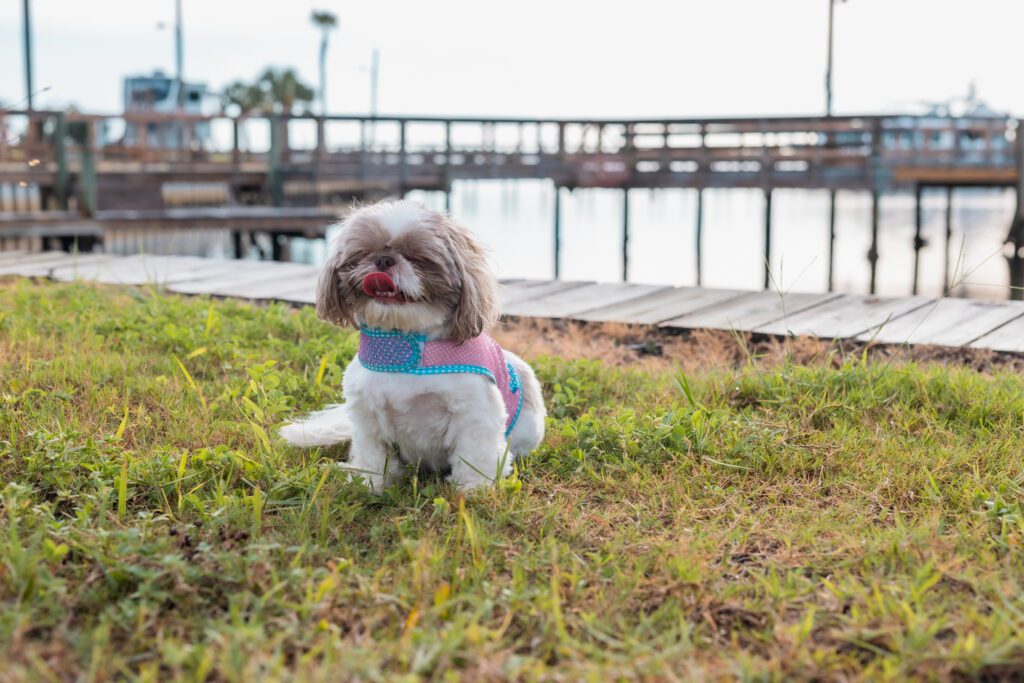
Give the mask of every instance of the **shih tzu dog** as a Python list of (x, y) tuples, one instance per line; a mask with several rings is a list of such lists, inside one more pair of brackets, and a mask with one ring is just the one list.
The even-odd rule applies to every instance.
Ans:
[(482, 248), (469, 231), (445, 215), (406, 200), (373, 204), (351, 213), (330, 245), (330, 256), (321, 274), (316, 295), (317, 316), (333, 324), (358, 326), (360, 335), (358, 355), (345, 370), (342, 387), (345, 401), (280, 428), (285, 440), (297, 446), (325, 446), (351, 440), (350, 455), (346, 468), (363, 477), (375, 492), (390, 485), (407, 465), (423, 465), (441, 472), (450, 471), (450, 479), (463, 490), (486, 485), (511, 472), (513, 458), (534, 450), (543, 439), (545, 412), (540, 385), (528, 363), (502, 348), (485, 332), (498, 318), (498, 286)]

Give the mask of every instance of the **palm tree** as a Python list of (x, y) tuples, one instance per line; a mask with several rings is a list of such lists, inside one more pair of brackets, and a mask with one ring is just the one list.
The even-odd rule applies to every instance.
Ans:
[(320, 11), (314, 10), (311, 15), (311, 22), (321, 30), (321, 38), (319, 58), (319, 95), (321, 114), (327, 115), (326, 98), (326, 58), (329, 32), (337, 26), (337, 17), (332, 13), (328, 11)]
[(225, 87), (221, 94), (221, 102), (224, 109), (235, 106), (242, 115), (254, 113), (266, 115), (274, 114), (289, 115), (297, 113), (301, 105), (307, 105), (303, 108), (308, 110), (308, 104), (313, 100), (314, 92), (310, 86), (302, 82), (294, 70), (290, 68), (284, 69), (267, 67), (251, 85), (238, 80)]
[[(221, 93), (222, 108), (237, 107), (241, 116), (252, 114), (273, 115), (294, 115), (301, 104), (308, 111), (308, 106), (315, 94), (312, 88), (301, 81), (293, 69), (267, 67), (251, 85), (240, 81), (231, 82)], [(284, 149), (288, 149), (287, 125), (281, 127)]]

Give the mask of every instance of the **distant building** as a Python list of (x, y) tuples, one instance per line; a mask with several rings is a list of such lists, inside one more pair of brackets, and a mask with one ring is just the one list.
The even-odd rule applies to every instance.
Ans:
[[(179, 109), (178, 80), (157, 70), (148, 76), (133, 76), (124, 78), (124, 113), (141, 112), (155, 112), (171, 114), (181, 111), (186, 114), (199, 115), (204, 114), (204, 105), (208, 92), (205, 83), (183, 82), (183, 95)], [(181, 127), (172, 122), (147, 123), (146, 142), (149, 147), (160, 148), (173, 148), (183, 144)], [(197, 123), (190, 142), (194, 146), (201, 145), (210, 138), (210, 130), (208, 122)], [(140, 143), (140, 132), (137, 124), (128, 121), (124, 136), (124, 145), (136, 145)]]

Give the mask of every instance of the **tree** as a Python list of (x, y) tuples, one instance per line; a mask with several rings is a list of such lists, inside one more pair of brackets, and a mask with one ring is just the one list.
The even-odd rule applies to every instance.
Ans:
[[(239, 115), (246, 116), (251, 114), (264, 115), (291, 115), (297, 113), (308, 112), (310, 103), (315, 95), (313, 89), (301, 81), (293, 69), (268, 67), (251, 84), (235, 81), (226, 86), (221, 93), (221, 104), (223, 109), (237, 107)], [(283, 149), (288, 150), (288, 125), (282, 125), (279, 129), (281, 133)]]
[(254, 114), (268, 115), (272, 114), (289, 115), (309, 109), (308, 104), (313, 100), (314, 92), (310, 86), (302, 82), (294, 70), (268, 67), (250, 84), (239, 81), (232, 82), (222, 90), (221, 98), (222, 108), (237, 107), (241, 115)]
[(314, 10), (311, 15), (311, 21), (321, 32), (321, 38), (319, 58), (319, 95), (321, 114), (327, 115), (326, 94), (326, 58), (329, 34), (337, 25), (337, 18), (332, 12)]

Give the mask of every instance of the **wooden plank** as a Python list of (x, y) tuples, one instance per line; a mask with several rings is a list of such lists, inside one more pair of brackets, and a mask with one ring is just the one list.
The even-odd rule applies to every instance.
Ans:
[(223, 291), (239, 291), (237, 286), (277, 281), (304, 274), (314, 267), (302, 264), (247, 261), (225, 261), (225, 269), (210, 277), (202, 276), (192, 280), (170, 284), (168, 289), (175, 292), (189, 294), (211, 294), (221, 296)]
[(506, 307), (506, 313), (513, 315), (546, 318), (572, 318), (579, 314), (605, 305), (609, 305), (626, 301), (668, 289), (661, 286), (614, 283), (601, 283), (572, 288), (555, 292), (539, 298), (532, 298), (514, 303)]
[(0, 263), (0, 274), (19, 274), (19, 269), (23, 268), (28, 269), (32, 269), (34, 275), (36, 270), (35, 266), (40, 264), (49, 263), (55, 263), (72, 258), (74, 254), (62, 251), (53, 251), (34, 254), (23, 255), (23, 257), (13, 261)]
[[(874, 339), (881, 343), (904, 344), (930, 344), (955, 347), (964, 346), (1015, 319), (1024, 316), (1024, 303), (944, 298), (923, 306), (890, 322), (877, 331)], [(872, 333), (866, 333), (859, 338), (866, 340), (872, 337)]]
[(883, 298), (874, 296), (846, 295), (810, 309), (794, 313), (766, 324), (757, 326), (754, 331), (761, 333), (781, 335), (793, 334), (798, 336), (809, 335), (829, 339), (857, 337), (863, 333), (870, 333), (929, 303), (929, 299), (922, 297), (896, 298)]
[(50, 252), (48, 258), (33, 259), (30, 261), (27, 257), (22, 263), (0, 266), (0, 275), (19, 275), (27, 277), (48, 277), (55, 268), (66, 266), (73, 270), (86, 267), (91, 264), (116, 258), (110, 255), (88, 253), (72, 254), (61, 252)]
[(283, 278), (276, 278), (255, 282), (247, 282), (219, 288), (217, 294), (223, 296), (236, 296), (242, 298), (257, 300), (269, 300), (278, 299), (283, 293), (307, 291), (315, 292), (317, 281), (321, 268), (314, 266), (307, 266), (308, 271)]
[[(553, 281), (529, 280), (524, 282), (501, 286), (499, 291), (502, 311), (507, 313), (507, 309), (515, 304), (529, 299), (538, 298), (561, 291), (593, 284), (593, 282), (575, 281)], [(514, 313), (507, 314), (514, 315)]]
[(734, 298), (716, 306), (706, 307), (692, 313), (662, 322), (661, 327), (688, 329), (698, 329), (702, 328), (745, 331), (749, 331), (780, 319), (789, 317), (799, 312), (824, 304), (841, 296), (837, 294), (790, 293), (785, 295), (770, 291), (762, 291)]
[(971, 348), (1008, 352), (1024, 353), (1024, 318), (1018, 317), (1002, 326), (992, 330), (969, 344)]
[(296, 290), (294, 291), (283, 292), (270, 298), (273, 300), (291, 303), (312, 305), (316, 303), (315, 292), (315, 287), (313, 288)]
[(687, 287), (681, 287), (658, 292), (634, 299), (584, 312), (576, 317), (589, 321), (619, 322), (637, 324), (655, 324), (709, 307), (721, 304), (750, 293), (738, 290), (722, 290)]
[(68, 267), (55, 268), (49, 275), (56, 280), (86, 279), (108, 284), (137, 285), (149, 284), (162, 285), (196, 279), (204, 275), (220, 271), (224, 268), (225, 261), (195, 257), (143, 255), (135, 255), (92, 264), (75, 269)]
[(0, 264), (18, 259), (27, 255), (25, 251), (20, 249), (14, 250), (0, 251)]

